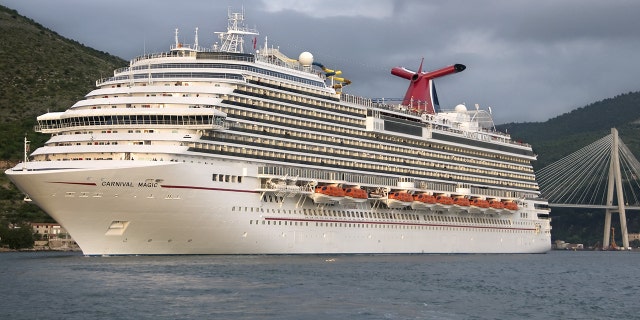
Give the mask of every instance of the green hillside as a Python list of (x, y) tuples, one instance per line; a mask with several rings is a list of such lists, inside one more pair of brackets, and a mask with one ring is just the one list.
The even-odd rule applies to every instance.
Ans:
[(22, 201), (22, 194), (8, 181), (3, 171), (23, 158), (23, 141), (25, 134), (32, 143), (33, 149), (43, 144), (47, 137), (33, 132), (35, 117), (48, 111), (63, 111), (80, 99), (95, 87), (95, 81), (100, 78), (112, 75), (114, 69), (127, 65), (127, 61), (111, 55), (87, 47), (75, 41), (66, 39), (28, 18), (22, 16), (16, 11), (0, 6), (0, 57), (0, 68), (2, 72), (0, 78), (0, 170), (0, 222), (18, 222), (26, 220), (46, 221), (50, 218), (35, 206)]
[(624, 142), (636, 155), (640, 155), (640, 126), (638, 122), (640, 118), (640, 92), (632, 92), (597, 102), (553, 118), (545, 122), (527, 123), (512, 123), (496, 126), (501, 131), (507, 131), (514, 139), (525, 141), (531, 144), (538, 155), (538, 160), (533, 164), (536, 169), (541, 168), (609, 134), (612, 127), (618, 128), (620, 137)]
[[(0, 135), (3, 139), (0, 159), (21, 159), (22, 141), (25, 133), (31, 135), (35, 117), (48, 111), (63, 111), (81, 98), (93, 88), (97, 79), (114, 74), (113, 69), (127, 65), (126, 61), (111, 55), (87, 47), (75, 41), (64, 38), (28, 18), (19, 15), (17, 11), (0, 6), (0, 44), (0, 57), (0, 69), (3, 73), (0, 77)], [(37, 142), (42, 142), (42, 138), (32, 137)]]

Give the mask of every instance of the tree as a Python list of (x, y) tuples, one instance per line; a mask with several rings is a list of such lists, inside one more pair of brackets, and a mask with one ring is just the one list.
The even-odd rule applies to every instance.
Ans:
[(27, 224), (22, 224), (13, 228), (9, 228), (5, 226), (0, 226), (0, 245), (7, 246), (11, 249), (20, 249), (33, 248), (34, 244), (34, 238), (31, 226)]

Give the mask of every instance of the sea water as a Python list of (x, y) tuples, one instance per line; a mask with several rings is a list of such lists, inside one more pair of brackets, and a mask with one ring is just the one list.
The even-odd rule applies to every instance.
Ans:
[(546, 254), (398, 255), (299, 255), (193, 256), (139, 256), (85, 257), (78, 253), (42, 252), (16, 252), (0, 254), (0, 319), (640, 319), (640, 252), (590, 252), (554, 251)]

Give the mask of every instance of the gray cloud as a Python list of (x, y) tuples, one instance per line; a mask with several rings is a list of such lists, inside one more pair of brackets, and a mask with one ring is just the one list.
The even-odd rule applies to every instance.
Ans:
[(174, 29), (179, 28), (181, 42), (192, 43), (195, 26), (199, 28), (199, 43), (210, 45), (216, 40), (214, 32), (226, 29), (226, 14), (229, 7), (238, 10), (244, 5), (248, 25), (260, 30), (260, 44), (267, 35), (269, 42), (294, 59), (303, 51), (309, 51), (327, 66), (341, 70), (353, 83), (348, 89), (349, 93), (370, 97), (398, 98), (403, 96), (407, 85), (405, 80), (390, 75), (390, 69), (396, 65), (415, 70), (423, 57), (426, 69), (435, 69), (455, 63), (464, 63), (468, 68), (465, 72), (436, 80), (442, 106), (451, 108), (459, 103), (493, 108), (495, 123), (534, 121), (542, 121), (595, 101), (640, 89), (640, 64), (636, 62), (640, 46), (640, 20), (636, 16), (640, 9), (640, 1), (565, 0), (511, 1), (420, 1), (416, 0), (380, 1), (269, 1), (247, 0), (241, 3), (197, 0), (178, 2), (152, 0), (98, 2), (73, 0), (0, 0), (1, 4), (14, 9), (62, 35), (129, 60), (143, 53), (165, 51), (173, 42)]

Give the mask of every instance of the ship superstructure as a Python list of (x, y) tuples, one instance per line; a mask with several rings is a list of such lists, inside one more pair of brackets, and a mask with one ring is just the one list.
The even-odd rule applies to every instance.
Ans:
[[(28, 160), (5, 172), (36, 203), (68, 230), (86, 255), (121, 254), (437, 253), (512, 253), (547, 252), (551, 247), (548, 203), (540, 197), (531, 162), (536, 159), (530, 145), (512, 141), (509, 135), (495, 131), (490, 114), (477, 107), (470, 111), (462, 104), (447, 112), (438, 105), (432, 79), (465, 69), (457, 65), (426, 73), (397, 68), (392, 73), (412, 81), (402, 103), (398, 104), (350, 95), (342, 90), (352, 82), (315, 60), (307, 51), (294, 60), (266, 43), (257, 49), (257, 31), (244, 26), (244, 13), (229, 13), (227, 31), (219, 33), (220, 43), (206, 49), (195, 45), (184, 45), (177, 40), (168, 52), (137, 57), (110, 77), (96, 81), (97, 88), (64, 112), (52, 112), (38, 117), (37, 131), (53, 135), (49, 141), (31, 154)], [(245, 35), (252, 38), (253, 53), (246, 53)]]

